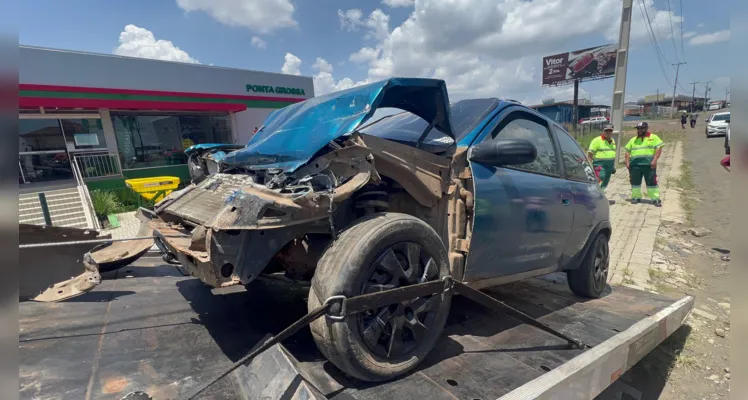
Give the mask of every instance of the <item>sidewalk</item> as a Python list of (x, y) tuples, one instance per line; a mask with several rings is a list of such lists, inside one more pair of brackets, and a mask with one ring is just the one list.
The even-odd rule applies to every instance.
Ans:
[[(680, 205), (679, 194), (674, 182), (680, 175), (683, 153), (681, 141), (672, 143), (666, 144), (658, 164), (658, 181), (663, 205), (660, 209), (648, 203), (632, 204), (628, 202), (631, 190), (628, 171), (625, 167), (619, 167), (613, 176), (606, 191), (606, 196), (615, 202), (610, 208), (610, 215), (613, 231), (610, 243), (610, 266), (608, 281), (611, 285), (622, 284), (644, 290), (655, 291), (648, 282), (651, 276), (649, 272), (659, 228), (663, 222), (684, 222), (685, 215)], [(643, 182), (642, 191), (646, 196), (646, 188)]]

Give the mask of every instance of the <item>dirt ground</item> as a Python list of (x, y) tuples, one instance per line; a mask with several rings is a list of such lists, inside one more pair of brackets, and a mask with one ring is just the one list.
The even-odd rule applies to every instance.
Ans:
[(650, 123), (650, 131), (680, 132), (684, 150), (682, 176), (675, 184), (681, 195), (681, 204), (687, 217), (683, 223), (665, 221), (659, 230), (650, 273), (650, 282), (659, 292), (677, 297), (688, 294), (696, 297), (695, 309), (684, 326), (622, 377), (623, 386), (631, 390), (622, 398), (678, 400), (729, 399), (730, 377), (729, 343), (730, 333), (730, 300), (728, 288), (730, 277), (730, 262), (720, 258), (729, 253), (730, 210), (729, 206), (730, 190), (728, 173), (718, 164), (725, 154), (723, 137), (705, 138), (705, 114), (701, 112), (696, 129), (681, 130), (679, 124), (666, 121)]

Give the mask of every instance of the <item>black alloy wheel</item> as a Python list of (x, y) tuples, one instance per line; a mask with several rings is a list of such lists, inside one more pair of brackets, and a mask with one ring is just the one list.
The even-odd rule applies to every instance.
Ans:
[[(365, 344), (374, 353), (385, 358), (400, 358), (408, 355), (434, 328), (436, 314), (441, 298), (431, 295), (406, 301), (359, 314), (358, 323)], [(439, 272), (435, 261), (420, 245), (410, 242), (395, 244), (384, 251), (373, 263), (372, 270), (360, 293), (366, 294), (439, 279)]]

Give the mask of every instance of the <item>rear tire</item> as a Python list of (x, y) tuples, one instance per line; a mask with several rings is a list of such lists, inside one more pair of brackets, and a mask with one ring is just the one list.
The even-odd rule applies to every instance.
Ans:
[[(450, 274), (447, 251), (438, 234), (425, 222), (409, 215), (394, 213), (380, 213), (361, 219), (341, 234), (337, 240), (325, 251), (317, 266), (309, 296), (309, 311), (320, 306), (329, 296), (340, 295), (350, 297), (426, 281), (438, 280)], [(364, 381), (381, 381), (391, 379), (406, 373), (416, 367), (433, 348), (445, 324), (451, 301), (451, 291), (449, 291), (348, 316), (340, 322), (325, 317), (315, 320), (310, 326), (316, 344), (325, 357), (346, 374)]]
[(597, 298), (601, 297), (606, 285), (609, 267), (609, 259), (608, 237), (603, 233), (599, 233), (594, 239), (585, 257), (578, 268), (567, 272), (567, 278), (570, 289), (576, 295), (584, 297)]

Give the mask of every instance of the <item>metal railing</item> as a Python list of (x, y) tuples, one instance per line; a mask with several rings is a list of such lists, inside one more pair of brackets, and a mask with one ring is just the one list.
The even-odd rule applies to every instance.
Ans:
[(74, 155), (74, 162), (78, 168), (80, 174), (83, 179), (89, 179), (107, 177), (120, 176), (122, 175), (122, 171), (118, 155), (116, 154), (104, 153), (97, 153), (95, 154), (78, 154)]
[(88, 226), (97, 229), (102, 229), (101, 225), (95, 216), (95, 212), (89, 191), (87, 186), (83, 180), (83, 175), (80, 168), (80, 164), (78, 162), (77, 156), (74, 156), (74, 162), (70, 164), (75, 177), (79, 194), (83, 207)]

